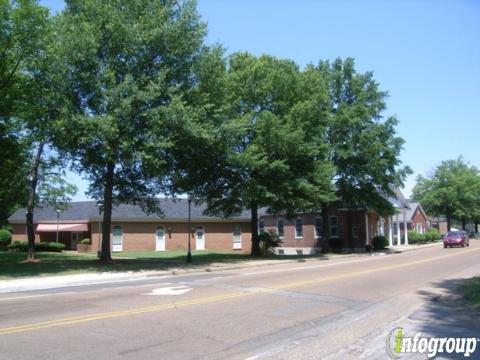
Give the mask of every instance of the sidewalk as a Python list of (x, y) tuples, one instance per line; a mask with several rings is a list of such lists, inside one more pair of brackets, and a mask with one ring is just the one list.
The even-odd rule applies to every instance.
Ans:
[[(0, 281), (0, 294), (5, 293), (41, 290), (88, 285), (92, 285), (135, 281), (157, 277), (167, 277), (175, 275), (195, 273), (252, 268), (265, 267), (292, 263), (335, 260), (356, 257), (370, 257), (371, 253), (354, 253), (352, 254), (330, 254), (320, 257), (306, 258), (286, 260), (250, 260), (238, 263), (223, 263), (197, 264), (187, 267), (181, 267), (158, 271), (114, 272), (88, 273), (56, 276), (30, 277), (18, 279)], [(398, 246), (391, 248), (384, 252), (378, 252), (372, 254), (375, 256), (390, 255), (442, 245), (442, 242), (422, 245)]]

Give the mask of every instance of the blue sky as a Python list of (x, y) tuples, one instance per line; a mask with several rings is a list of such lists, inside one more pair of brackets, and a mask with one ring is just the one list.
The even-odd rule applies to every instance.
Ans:
[[(358, 72), (373, 71), (382, 89), (389, 92), (388, 107), (384, 115), (396, 115), (399, 120), (398, 133), (406, 142), (401, 159), (414, 170), (414, 174), (407, 180), (404, 192), (408, 197), (418, 174), (426, 175), (443, 160), (456, 158), (461, 155), (471, 164), (480, 167), (480, 153), (477, 149), (480, 139), (480, 1), (473, 0), (389, 1), (369, 1), (261, 0), (226, 1), (222, 0), (198, 0), (199, 13), (208, 24), (208, 43), (222, 43), (228, 52), (247, 51), (259, 55), (265, 53), (294, 60), (301, 66), (327, 59), (355, 57)], [(45, 0), (40, 2), (58, 12), (63, 6), (63, 1)], [(84, 191), (86, 184), (77, 177), (71, 175), (80, 188), (76, 200), (85, 199)]]

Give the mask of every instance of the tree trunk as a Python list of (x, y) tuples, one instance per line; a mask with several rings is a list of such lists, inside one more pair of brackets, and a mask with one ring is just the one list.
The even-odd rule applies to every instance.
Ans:
[(330, 250), (329, 238), (330, 234), (329, 219), (329, 204), (322, 204), (322, 214), (323, 232), (322, 236), (323, 238), (323, 242), (322, 251), (325, 252), (329, 250)]
[(478, 231), (478, 222), (476, 222), (474, 223), (475, 227), (475, 232), (477, 235)]
[(33, 220), (35, 204), (36, 194), (36, 190), (38, 182), (38, 173), (45, 143), (41, 142), (38, 147), (36, 155), (30, 171), (29, 188), (29, 193), (28, 197), (26, 214), (27, 240), (28, 243), (27, 248), (27, 260), (33, 260), (34, 258), (35, 234)]
[(466, 221), (465, 217), (462, 217), (462, 230), (464, 230), (465, 232), (466, 228)]
[(447, 220), (447, 231), (451, 231), (451, 215), (450, 211), (447, 210), (446, 218)]
[(106, 169), (104, 185), (103, 222), (101, 252), (100, 257), (100, 261), (108, 262), (112, 260), (111, 255), (110, 239), (111, 227), (112, 203), (113, 193), (113, 188), (114, 172), (115, 164), (112, 162), (108, 162)]
[(260, 240), (258, 234), (258, 205), (256, 204), (252, 204), (251, 207), (251, 232), (252, 236), (251, 241), (252, 241), (251, 254), (253, 256), (261, 256), (260, 244)]

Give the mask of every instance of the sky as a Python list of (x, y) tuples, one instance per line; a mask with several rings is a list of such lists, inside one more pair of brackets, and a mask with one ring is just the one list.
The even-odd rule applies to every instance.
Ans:
[[(397, 132), (406, 142), (401, 157), (404, 164), (410, 166), (415, 173), (407, 179), (403, 192), (408, 197), (418, 175), (428, 175), (443, 161), (461, 156), (470, 164), (480, 168), (480, 56), (480, 0), (409, 0), (385, 1), (283, 0), (198, 0), (199, 13), (208, 25), (207, 44), (221, 43), (227, 50), (227, 55), (239, 51), (247, 51), (256, 55), (268, 54), (293, 60), (302, 67), (320, 60), (354, 57), (358, 72), (372, 71), (381, 89), (388, 92), (386, 116), (395, 115), (399, 121)], [(86, 199), (85, 191), (87, 183), (71, 173), (68, 177), (80, 187), (74, 200)], [(55, 12), (63, 8), (63, 1), (41, 0), (42, 4), (49, 7)]]

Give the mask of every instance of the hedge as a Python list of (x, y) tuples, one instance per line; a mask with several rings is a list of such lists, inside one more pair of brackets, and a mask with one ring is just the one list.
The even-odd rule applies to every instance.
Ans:
[(87, 238), (83, 238), (85, 239), (82, 239), (80, 243), (83, 245), (90, 245), (91, 243), (91, 239)]
[(9, 231), (5, 229), (1, 229), (0, 232), (0, 250), (6, 250), (9, 244), (10, 245), (11, 243), (12, 236), (10, 232), (11, 231)]
[[(61, 243), (51, 242), (42, 242), (38, 243), (35, 243), (35, 245), (34, 250), (40, 252), (61, 252), (65, 249), (65, 245)], [(7, 247), (10, 251), (15, 251), (26, 252), (28, 249), (28, 243), (24, 241), (15, 241)]]
[(386, 248), (388, 246), (388, 242), (385, 236), (376, 236), (372, 238), (372, 242), (374, 250), (382, 250)]

